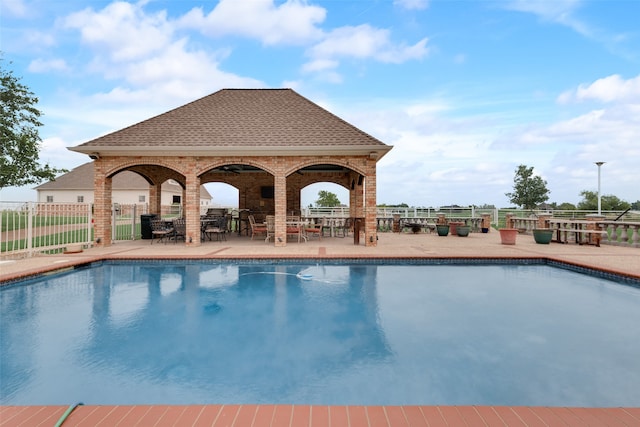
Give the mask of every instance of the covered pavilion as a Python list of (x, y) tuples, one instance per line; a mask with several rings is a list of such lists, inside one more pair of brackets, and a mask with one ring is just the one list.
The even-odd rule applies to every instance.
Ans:
[(350, 217), (362, 219), (364, 227), (364, 244), (376, 247), (376, 164), (392, 147), (367, 134), (290, 89), (223, 89), (200, 99), (141, 122), (68, 149), (89, 155), (94, 164), (94, 202), (95, 240), (98, 245), (111, 246), (111, 228), (112, 180), (115, 175), (126, 170), (138, 173), (150, 184), (150, 213), (160, 213), (160, 186), (170, 178), (183, 187), (182, 205), (186, 221), (186, 245), (197, 246), (201, 244), (199, 195), (201, 183), (219, 182), (231, 185), (239, 191), (238, 209), (275, 215), (275, 246), (286, 246), (286, 216), (301, 211), (301, 190), (308, 185), (319, 182), (332, 182), (349, 189)]

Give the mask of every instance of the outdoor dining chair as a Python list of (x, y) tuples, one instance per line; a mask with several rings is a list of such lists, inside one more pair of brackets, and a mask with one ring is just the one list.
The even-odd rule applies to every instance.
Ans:
[(321, 218), (318, 223), (312, 224), (314, 223), (306, 224), (304, 228), (305, 235), (306, 233), (307, 238), (309, 238), (315, 235), (320, 239), (318, 240), (322, 240), (322, 235), (323, 229), (325, 222), (325, 218)]
[(267, 235), (267, 225), (265, 224), (257, 224), (254, 215), (249, 215), (248, 217), (250, 225), (251, 231), (251, 239), (253, 240), (254, 236), (257, 235)]
[(173, 235), (175, 230), (171, 225), (164, 220), (160, 219), (152, 219), (150, 223), (152, 236), (151, 237), (151, 244), (153, 244), (154, 239), (158, 238), (160, 242), (165, 241)]
[(186, 220), (183, 218), (177, 218), (173, 220), (173, 222), (174, 232), (172, 237), (174, 238), (174, 243), (176, 243), (178, 239), (182, 239), (186, 241)]

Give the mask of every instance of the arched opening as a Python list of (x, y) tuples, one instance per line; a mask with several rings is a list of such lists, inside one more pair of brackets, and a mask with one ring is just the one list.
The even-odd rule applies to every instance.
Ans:
[(274, 178), (272, 174), (257, 166), (246, 163), (226, 163), (209, 169), (200, 176), (201, 183), (206, 183), (207, 187), (212, 186), (222, 192), (220, 195), (225, 197), (225, 203), (216, 202), (214, 197), (214, 204), (250, 212), (261, 217), (274, 212)]
[(211, 196), (210, 206), (216, 208), (218, 207), (236, 209), (239, 207), (239, 189), (230, 184), (222, 182), (209, 182), (203, 185)]
[(311, 184), (305, 187), (301, 191), (301, 203), (304, 208), (311, 208), (318, 207), (317, 202), (319, 198), (319, 193), (322, 191), (326, 191), (335, 194), (340, 203), (340, 206), (349, 207), (349, 189), (348, 189), (341, 185), (330, 182), (319, 182), (317, 183)]

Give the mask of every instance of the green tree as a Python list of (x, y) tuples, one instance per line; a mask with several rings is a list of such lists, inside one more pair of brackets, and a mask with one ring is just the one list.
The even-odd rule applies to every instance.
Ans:
[[(613, 195), (601, 195), (601, 210), (625, 210), (631, 207), (629, 203), (621, 200), (617, 197)], [(597, 200), (597, 192), (584, 190), (579, 194), (584, 198), (578, 204), (578, 209), (585, 210), (597, 210), (598, 205)]]
[(322, 207), (333, 207), (340, 206), (341, 203), (336, 194), (325, 190), (320, 190), (318, 193), (318, 198), (315, 202), (317, 206)]
[(509, 199), (511, 203), (526, 209), (534, 209), (537, 205), (546, 201), (549, 199), (549, 191), (546, 186), (547, 182), (538, 176), (533, 176), (533, 167), (528, 167), (525, 165), (519, 165), (515, 172), (513, 192), (505, 194)]
[(576, 210), (576, 206), (573, 204), (568, 202), (564, 202), (562, 203), (556, 207), (556, 209), (563, 210)]
[(53, 168), (47, 164), (43, 166), (38, 163), (41, 139), (37, 130), (42, 124), (39, 120), (41, 113), (36, 107), (38, 100), (28, 87), (20, 83), (20, 79), (14, 76), (12, 70), (5, 70), (0, 56), (0, 189), (10, 186), (20, 186), (39, 183), (46, 180), (53, 180), (57, 174), (67, 171)]
[(383, 208), (389, 207), (390, 208), (408, 208), (409, 206), (409, 205), (405, 203), (402, 203), (398, 204), (379, 204), (376, 206)]

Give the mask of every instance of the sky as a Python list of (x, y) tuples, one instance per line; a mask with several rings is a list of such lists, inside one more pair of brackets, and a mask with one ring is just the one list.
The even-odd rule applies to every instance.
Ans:
[[(0, 0), (0, 46), (6, 67), (37, 95), (43, 116), (41, 160), (55, 167), (71, 169), (90, 160), (66, 149), (123, 128), (224, 88), (290, 88), (394, 148), (377, 163), (377, 203), (427, 207), (479, 205), (511, 206), (508, 197), (518, 165), (526, 165), (547, 182), (549, 202), (578, 204), (582, 190), (598, 191), (598, 168), (594, 162), (602, 162), (600, 192), (632, 203), (640, 199), (640, 0), (462, 0), (286, 0), (144, 0), (140, 1), (60, 0)], [(346, 204), (349, 200), (345, 189), (325, 184), (303, 190), (303, 206), (315, 202), (319, 188), (332, 191)], [(32, 187), (1, 189), (1, 201), (37, 200)], [(229, 190), (213, 185), (214, 203), (229, 204)]]

